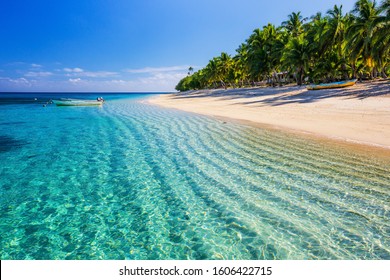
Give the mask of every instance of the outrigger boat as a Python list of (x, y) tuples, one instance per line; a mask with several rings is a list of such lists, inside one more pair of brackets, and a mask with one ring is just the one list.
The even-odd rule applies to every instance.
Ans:
[(316, 85), (311, 85), (307, 86), (307, 89), (310, 90), (330, 89), (336, 88), (340, 88), (352, 86), (356, 84), (357, 79), (352, 79), (354, 80), (349, 80), (337, 82), (329, 83), (324, 83)]
[(58, 106), (101, 106), (104, 102), (105, 101), (101, 98), (97, 99), (99, 100), (92, 100), (74, 99), (64, 99), (52, 100), (54, 104), (55, 104)]

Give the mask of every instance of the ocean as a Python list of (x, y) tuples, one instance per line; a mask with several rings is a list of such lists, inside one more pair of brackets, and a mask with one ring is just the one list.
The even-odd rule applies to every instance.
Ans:
[[(138, 260), (235, 259), (245, 260), (264, 259), (390, 259), (390, 158), (373, 153), (352, 149), (281, 131), (257, 128), (190, 113), (158, 107), (145, 102), (154, 94), (75, 93), (33, 93), (15, 94), (1, 93), (0, 98), (0, 256), (2, 260), (27, 259), (115, 260), (130, 259)], [(92, 98), (103, 96), (106, 101), (102, 107), (57, 107), (47, 101), (61, 97)]]

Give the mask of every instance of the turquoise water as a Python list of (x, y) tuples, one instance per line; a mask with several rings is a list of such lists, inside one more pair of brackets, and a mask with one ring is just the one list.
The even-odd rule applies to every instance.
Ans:
[(103, 107), (42, 107), (40, 98), (37, 102), (4, 102), (0, 107), (0, 243), (1, 259), (390, 259), (390, 159), (326, 144), (285, 133), (239, 125), (188, 113), (156, 107), (142, 102), (143, 95), (102, 95), (108, 100)]

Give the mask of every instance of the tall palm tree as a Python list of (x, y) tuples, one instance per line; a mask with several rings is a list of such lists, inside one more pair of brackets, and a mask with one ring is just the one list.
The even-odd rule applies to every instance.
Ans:
[(218, 58), (218, 62), (219, 73), (223, 76), (221, 77), (225, 77), (230, 69), (232, 61), (231, 56), (224, 52), (222, 52), (220, 56)]
[(265, 61), (263, 47), (264, 42), (263, 35), (263, 31), (259, 29), (255, 29), (247, 40), (248, 58), (246, 62), (249, 72), (251, 79), (256, 81), (260, 78), (262, 71), (262, 67)]
[(232, 70), (232, 58), (226, 53), (221, 53), (221, 55), (217, 57), (215, 57), (211, 60), (209, 62), (205, 68), (205, 76), (207, 77), (208, 83), (208, 84), (212, 85), (216, 88), (218, 83), (224, 87), (225, 88), (227, 87), (225, 81), (229, 80), (229, 75)]
[(269, 25), (263, 27), (263, 36), (264, 42), (263, 46), (264, 58), (264, 68), (263, 66), (264, 75), (269, 77), (273, 75), (271, 74), (276, 71), (277, 66), (279, 63), (277, 55), (278, 40), (279, 34), (275, 26), (271, 24), (267, 24)]
[[(311, 17), (312, 21), (305, 25), (305, 31), (304, 36), (310, 45), (312, 50), (310, 58), (310, 66), (308, 70), (310, 70), (308, 74), (311, 80), (315, 81), (319, 81), (323, 75), (324, 72), (323, 65), (327, 65), (329, 44), (328, 41), (330, 40), (324, 40), (328, 27), (328, 22), (327, 18), (323, 17), (321, 13), (317, 13), (315, 16)], [(323, 63), (318, 63), (320, 61)]]
[(236, 83), (240, 83), (242, 87), (245, 83), (247, 83), (249, 78), (248, 57), (248, 45), (243, 43), (244, 44), (241, 44), (237, 50), (236, 49), (237, 55), (233, 58), (235, 61), (235, 75)]
[(342, 12), (342, 5), (339, 6), (335, 5), (332, 10), (327, 10), (327, 15), (329, 16), (328, 21), (328, 29), (323, 38), (323, 42), (328, 42), (327, 48), (334, 48), (340, 61), (341, 66), (344, 78), (347, 79), (348, 77), (346, 61), (345, 50), (346, 25), (346, 18)]
[(374, 36), (375, 44), (374, 54), (374, 58), (377, 62), (378, 71), (382, 77), (386, 78), (387, 77), (385, 69), (388, 64), (390, 63), (389, 59), (390, 53), (390, 0), (384, 0), (379, 8), (381, 13), (379, 20), (378, 29)]
[(262, 30), (258, 29), (255, 29), (247, 41), (248, 56), (247, 57), (247, 65), (249, 73), (253, 80), (270, 79), (273, 73), (277, 71), (281, 64), (280, 64), (283, 49), (288, 40), (287, 31), (282, 30), (282, 28), (276, 28), (273, 24), (265, 25)]
[(311, 54), (311, 50), (309, 42), (302, 36), (298, 36), (300, 37), (291, 38), (287, 45), (283, 54), (282, 61), (285, 66), (292, 68), (295, 73), (296, 80), (298, 86), (302, 85), (305, 74), (308, 69)]
[(292, 14), (288, 15), (288, 20), (283, 22), (282, 23), (282, 27), (283, 25), (292, 37), (296, 37), (302, 34), (304, 30), (303, 29), (303, 22), (307, 20), (307, 18), (303, 18), (300, 12), (295, 13), (294, 11)]
[(375, 65), (374, 54), (374, 39), (375, 35), (378, 30), (380, 22), (380, 10), (378, 9), (375, 1), (365, 0), (358, 0), (355, 5), (353, 12), (353, 21), (347, 32), (348, 40), (347, 46), (351, 51), (352, 59), (357, 60), (361, 55), (363, 62), (363, 66), (364, 66), (372, 79), (373, 76), (373, 70)]
[(207, 81), (207, 84), (211, 86), (217, 87), (216, 83), (218, 80), (218, 71), (217, 73), (218, 66), (218, 62), (216, 58), (214, 57), (213, 59), (209, 61), (204, 70), (205, 70), (205, 77)]

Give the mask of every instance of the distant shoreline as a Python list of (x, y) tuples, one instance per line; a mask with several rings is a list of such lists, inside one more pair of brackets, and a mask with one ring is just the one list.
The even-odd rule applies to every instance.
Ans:
[(220, 118), (226, 118), (244, 123), (253, 126), (267, 126), (279, 129), (283, 129), (344, 142), (383, 149), (390, 152), (390, 79), (372, 82), (359, 83), (352, 87), (326, 90), (309, 91), (304, 87), (295, 86), (258, 88), (246, 88), (190, 91), (163, 95), (147, 100), (152, 104)]

